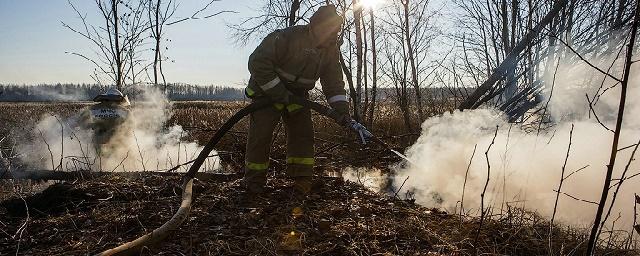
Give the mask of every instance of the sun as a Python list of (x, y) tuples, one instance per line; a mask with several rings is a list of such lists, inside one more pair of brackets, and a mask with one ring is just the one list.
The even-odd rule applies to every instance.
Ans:
[(371, 9), (375, 8), (385, 0), (360, 0), (359, 3), (363, 8), (371, 8)]

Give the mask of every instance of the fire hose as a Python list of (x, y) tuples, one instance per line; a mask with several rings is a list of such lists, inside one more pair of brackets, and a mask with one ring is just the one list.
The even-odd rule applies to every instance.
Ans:
[[(213, 149), (226, 133), (238, 122), (244, 117), (254, 112), (268, 107), (272, 107), (273, 103), (267, 99), (260, 101), (255, 101), (237, 112), (222, 125), (205, 145), (193, 162), (189, 169), (184, 175), (182, 179), (182, 198), (180, 206), (171, 219), (166, 222), (161, 226), (150, 232), (131, 241), (114, 248), (106, 250), (95, 255), (135, 255), (140, 253), (143, 249), (156, 244), (164, 240), (171, 232), (179, 227), (187, 218), (190, 212), (193, 193), (192, 189), (194, 177)], [(363, 144), (370, 140), (374, 141), (389, 150), (396, 152), (385, 143), (378, 138), (374, 136), (362, 125), (350, 118), (345, 118), (345, 116), (324, 105), (298, 97), (291, 97), (291, 103), (300, 105), (306, 108), (312, 109), (318, 113), (333, 120), (339, 124), (347, 127), (356, 132)]]

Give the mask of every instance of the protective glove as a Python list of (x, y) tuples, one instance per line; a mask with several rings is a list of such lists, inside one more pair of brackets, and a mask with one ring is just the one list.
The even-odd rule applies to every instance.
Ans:
[(348, 126), (358, 135), (361, 142), (364, 145), (373, 138), (373, 134), (367, 130), (368, 129), (361, 124), (352, 119), (348, 122)]
[(278, 110), (280, 111), (284, 110), (286, 106), (290, 105), (290, 96), (293, 94), (281, 83), (270, 89), (264, 92), (267, 97), (273, 102), (273, 106)]
[(340, 120), (344, 123), (348, 123), (351, 119), (350, 112), (349, 103), (345, 101), (339, 101), (335, 102), (329, 104), (336, 112), (342, 116), (342, 120)]
[(289, 104), (290, 100), (291, 92), (290, 92), (281, 84), (280, 84), (264, 93), (271, 99), (273, 103), (279, 103), (285, 106)]

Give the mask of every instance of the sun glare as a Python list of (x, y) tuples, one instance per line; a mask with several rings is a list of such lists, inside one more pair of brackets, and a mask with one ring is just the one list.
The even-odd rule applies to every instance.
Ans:
[(375, 8), (385, 0), (360, 0), (360, 4), (365, 8)]

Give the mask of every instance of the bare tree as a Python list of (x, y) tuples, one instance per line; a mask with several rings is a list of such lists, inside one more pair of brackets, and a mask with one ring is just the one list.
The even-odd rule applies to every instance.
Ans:
[(165, 92), (167, 89), (166, 79), (162, 67), (162, 62), (167, 59), (165, 58), (162, 53), (163, 52), (161, 43), (164, 37), (164, 32), (163, 30), (168, 21), (175, 13), (177, 9), (176, 2), (173, 0), (168, 0), (163, 5), (162, 0), (148, 0), (147, 5), (148, 17), (151, 27), (150, 26), (151, 37), (154, 41), (153, 81), (158, 86), (158, 75), (160, 74), (163, 82)]
[[(139, 46), (144, 43), (144, 34), (149, 27), (143, 16), (146, 5), (142, 1), (102, 0), (95, 0), (103, 25), (88, 24), (87, 15), (81, 13), (70, 0), (69, 4), (78, 16), (81, 22), (81, 27), (75, 28), (62, 21), (63, 26), (89, 40), (96, 48), (97, 57), (75, 52), (68, 53), (79, 56), (94, 64), (96, 68), (91, 76), (95, 80), (101, 84), (101, 75), (106, 75), (117, 88), (123, 89), (127, 78), (132, 82), (136, 81), (135, 77), (142, 71)], [(141, 70), (136, 70), (139, 66)]]
[(358, 0), (352, 0), (353, 11), (354, 29), (355, 37), (356, 59), (356, 95), (352, 96), (356, 104), (354, 104), (353, 114), (355, 121), (360, 121), (360, 107), (362, 98), (363, 72), (363, 56), (362, 23), (362, 6), (360, 5)]
[[(394, 88), (394, 97), (397, 105), (403, 113), (404, 124), (407, 131), (411, 131), (413, 126), (411, 121), (415, 116), (420, 123), (425, 119), (422, 93), (428, 85), (427, 80), (428, 75), (419, 76), (420, 72), (431, 74), (435, 73), (426, 63), (431, 44), (437, 35), (437, 30), (432, 27), (430, 18), (432, 14), (429, 10), (429, 0), (419, 0), (409, 2), (401, 1), (392, 1), (385, 7), (384, 14), (380, 19), (382, 26), (376, 26), (371, 33), (383, 33), (381, 42), (385, 61), (381, 63), (380, 68), (376, 65), (375, 69), (380, 71), (383, 77), (387, 80), (385, 85)], [(376, 87), (381, 86), (377, 82)]]
[(620, 85), (621, 87), (620, 97), (615, 129), (612, 144), (610, 158), (602, 191), (600, 200), (588, 242), (587, 255), (592, 255), (595, 251), (596, 244), (601, 223), (602, 214), (608, 197), (609, 190), (618, 150), (618, 144), (624, 115), (630, 69), (632, 62), (633, 51), (637, 32), (637, 29), (640, 22), (640, 1), (637, 1), (635, 9), (634, 21), (631, 30), (630, 40), (627, 46), (627, 50), (626, 54), (624, 72), (622, 81)]
[(372, 7), (369, 11), (370, 26), (371, 48), (371, 52), (372, 56), (371, 60), (372, 64), (372, 75), (371, 98), (370, 105), (368, 109), (369, 113), (368, 125), (370, 129), (373, 125), (376, 103), (378, 90), (377, 92), (377, 82), (378, 78), (377, 73), (378, 69), (377, 64), (377, 54), (376, 39), (377, 41), (376, 35), (375, 16)]
[[(420, 123), (425, 120), (422, 98), (422, 94), (420, 86), (418, 77), (418, 73), (415, 54), (415, 47), (413, 39), (412, 41), (413, 30), (410, 24), (410, 19), (409, 0), (405, 0), (400, 2), (403, 6), (404, 26), (404, 30), (403, 30), (406, 42), (407, 48), (407, 53), (409, 62), (411, 69), (411, 82), (413, 86), (415, 91), (416, 105), (418, 112), (418, 116)], [(428, 1), (423, 4), (427, 5)], [(418, 23), (413, 26), (419, 25)]]
[(298, 24), (301, 21), (307, 21), (318, 6), (326, 4), (326, 0), (290, 0), (284, 1), (264, 0), (261, 7), (258, 15), (247, 17), (237, 24), (230, 24), (229, 27), (232, 32), (232, 37), (238, 45), (245, 45), (252, 40), (260, 38), (273, 31)]

